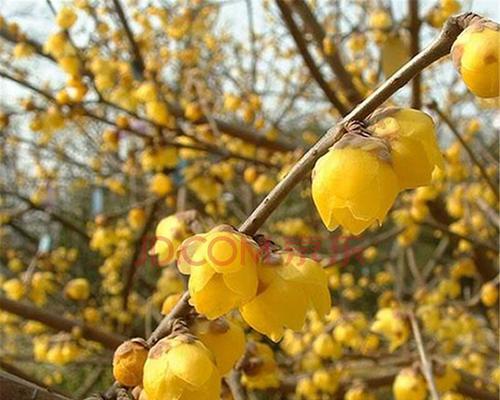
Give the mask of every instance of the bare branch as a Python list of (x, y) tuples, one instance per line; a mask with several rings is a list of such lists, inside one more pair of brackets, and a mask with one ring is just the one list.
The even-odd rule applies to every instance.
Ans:
[(81, 328), (83, 338), (101, 343), (106, 347), (113, 350), (123, 342), (125, 338), (116, 334), (103, 331), (75, 320), (70, 320), (59, 315), (34, 306), (11, 300), (4, 297), (0, 297), (0, 309), (19, 316), (26, 319), (37, 321), (52, 328), (60, 331), (71, 332), (75, 328)]
[(481, 18), (475, 14), (467, 13), (456, 17), (452, 17), (448, 20), (440, 34), (430, 45), (401, 68), (336, 125), (329, 130), (294, 166), (283, 180), (279, 182), (241, 226), (240, 231), (249, 234), (254, 234), (288, 194), (309, 172), (313, 167), (316, 161), (334, 144), (343, 136), (345, 123), (355, 120), (363, 120), (418, 73), (439, 59), (448, 54), (454, 41), (467, 24), (474, 20)]
[(420, 357), (421, 361), (422, 371), (427, 382), (427, 384), (433, 400), (439, 400), (439, 396), (436, 387), (433, 375), (432, 369), (432, 365), (429, 360), (424, 346), (420, 330), (414, 313), (410, 311), (409, 314), (410, 321), (415, 340)]
[(307, 44), (304, 39), (302, 34), (299, 30), (287, 5), (285, 0), (277, 0), (277, 4), (280, 9), (282, 17), (287, 27), (290, 32), (301, 55), (310, 72), (328, 99), (341, 115), (346, 115), (347, 109), (331, 88), (329, 84), (324, 78), (321, 72), (317, 66), (308, 49)]

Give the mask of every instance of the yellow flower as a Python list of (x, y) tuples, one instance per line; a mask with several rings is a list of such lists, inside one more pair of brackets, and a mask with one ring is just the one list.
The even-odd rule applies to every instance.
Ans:
[(318, 263), (313, 260), (292, 252), (280, 252), (272, 255), (258, 268), (259, 280), (258, 294), (251, 301), (241, 307), (240, 311), (245, 321), (254, 329), (270, 338), (274, 341), (278, 341), (283, 336), (284, 328), (290, 328), (294, 330), (302, 329), (307, 311), (312, 308), (321, 316), (326, 315), (330, 309), (331, 301), (326, 274)]
[(163, 197), (173, 190), (173, 182), (169, 176), (162, 173), (156, 173), (152, 178), (150, 182), (150, 191), (159, 197)]
[(373, 393), (372, 393), (366, 388), (362, 386), (354, 386), (347, 391), (344, 396), (344, 400), (376, 400), (376, 398)]
[(220, 380), (220, 374), (211, 353), (201, 342), (186, 336), (178, 336), (174, 338), (164, 338), (151, 348), (144, 366), (143, 377), (143, 388), (149, 400), (171, 399), (182, 400), (218, 400), (220, 396), (221, 385)]
[(337, 359), (341, 357), (342, 353), (342, 348), (340, 344), (332, 338), (332, 336), (326, 333), (322, 333), (317, 336), (313, 343), (313, 351), (319, 356), (323, 358), (330, 359)]
[(80, 68), (80, 63), (79, 59), (75, 56), (63, 56), (65, 57), (61, 57), (58, 61), (59, 65), (63, 71), (69, 75), (73, 76), (77, 76), (79, 74)]
[(425, 380), (421, 375), (411, 368), (407, 368), (400, 371), (393, 384), (393, 392), (395, 400), (425, 400), (427, 397), (427, 389)]
[(249, 389), (266, 389), (279, 387), (280, 383), (279, 374), (279, 370), (274, 355), (273, 350), (266, 344), (258, 342), (252, 342), (247, 346), (247, 350), (249, 357), (253, 362), (243, 366), (242, 383), (245, 386)]
[(320, 390), (326, 393), (332, 394), (336, 392), (340, 384), (341, 372), (338, 368), (328, 370), (324, 369), (319, 369), (314, 372), (312, 376), (312, 382), (315, 388)]
[(135, 207), (128, 212), (127, 219), (128, 223), (132, 229), (137, 230), (144, 226), (146, 216), (143, 208)]
[(465, 29), (458, 37), (454, 43), (451, 52), (454, 64), (459, 71), (465, 84), (473, 94), (479, 97), (486, 98), (498, 97), (500, 86), (499, 78), (500, 60), (500, 26), (494, 22), (489, 20), (476, 22)]
[(252, 184), (253, 191), (257, 194), (265, 194), (272, 190), (275, 186), (276, 182), (272, 177), (267, 174), (260, 174), (255, 180)]
[(162, 304), (161, 310), (161, 314), (164, 315), (168, 315), (179, 301), (182, 295), (182, 293), (173, 293), (175, 294), (171, 294), (166, 297)]
[(157, 99), (157, 90), (154, 82), (148, 81), (144, 81), (135, 91), (135, 97), (139, 100), (143, 102), (147, 102), (154, 101)]
[(488, 307), (492, 307), (493, 306), (498, 305), (498, 297), (499, 297), (497, 285), (491, 282), (487, 282), (482, 286), (481, 291), (481, 300), (484, 305)]
[(191, 121), (196, 121), (200, 119), (203, 115), (202, 109), (200, 105), (195, 102), (191, 102), (186, 105), (184, 113), (186, 118), (190, 120)]
[(199, 234), (185, 240), (181, 245), (178, 251), (178, 267), (181, 273), (190, 274), (188, 288), (191, 296), (190, 301), (197, 311), (211, 320), (219, 317), (251, 300), (257, 292), (257, 277), (258, 245), (248, 237), (239, 233), (227, 225), (214, 228), (206, 234)]
[(146, 114), (149, 119), (158, 124), (164, 126), (170, 127), (174, 124), (174, 120), (172, 116), (169, 112), (167, 107), (165, 103), (160, 101), (154, 100), (146, 102)]
[(452, 366), (448, 364), (449, 365), (439, 365), (434, 373), (435, 382), (437, 390), (441, 393), (449, 391), (454, 390), (457, 385), (461, 379), (460, 375)]
[(312, 197), (324, 224), (330, 230), (334, 230), (340, 225), (353, 234), (358, 235), (378, 220), (379, 224), (385, 217), (396, 197), (399, 189), (398, 180), (390, 162), (390, 156), (388, 147), (383, 141), (377, 138), (369, 138), (354, 134), (346, 134), (341, 140), (330, 149), (328, 153), (318, 160), (313, 171), (312, 188)]
[(160, 266), (166, 265), (176, 259), (177, 254), (177, 250), (181, 244), (189, 235), (189, 233), (186, 218), (193, 214), (188, 212), (169, 216), (161, 220), (156, 229), (156, 241), (153, 248), (150, 250), (149, 255), (158, 255), (158, 262)]
[(22, 282), (18, 279), (17, 278), (13, 278), (13, 279), (8, 280), (3, 283), (2, 288), (5, 293), (6, 297), (9, 299), (17, 301), (21, 299), (24, 296), (25, 292), (25, 287)]
[(388, 108), (380, 110), (370, 120), (369, 130), (373, 132), (375, 136), (388, 140), (391, 150), (392, 165), (399, 181), (401, 190), (430, 184), (435, 167), (444, 169), (443, 161), (437, 144), (435, 127), (432, 118), (419, 110), (409, 109)]
[(77, 16), (73, 10), (71, 8), (67, 7), (63, 7), (58, 13), (56, 17), (56, 21), (59, 26), (63, 29), (67, 29), (71, 28), (76, 21), (77, 20)]
[(390, 28), (392, 22), (389, 14), (386, 10), (382, 9), (376, 9), (370, 14), (369, 21), (370, 28), (384, 30)]
[(15, 59), (19, 59), (29, 57), (35, 52), (33, 47), (27, 43), (23, 42), (17, 43), (13, 50), (13, 55)]
[(409, 329), (408, 324), (401, 312), (395, 309), (389, 308), (382, 308), (377, 313), (374, 321), (371, 327), (371, 330), (376, 333), (381, 334), (389, 340), (390, 344), (389, 351), (393, 351), (402, 345), (408, 340), (410, 332)]
[(139, 385), (142, 383), (144, 365), (148, 355), (148, 350), (143, 339), (138, 338), (126, 341), (119, 346), (115, 351), (113, 359), (113, 376), (122, 385), (131, 387)]
[(225, 375), (233, 368), (236, 363), (242, 356), (245, 350), (245, 336), (242, 328), (234, 323), (225, 319), (220, 318), (212, 321), (208, 321), (203, 319), (197, 319), (192, 327), (192, 331), (199, 339), (213, 354), (215, 358), (216, 364), (221, 375)]
[(75, 300), (85, 300), (89, 298), (90, 292), (90, 286), (88, 280), (84, 278), (77, 278), (69, 281), (66, 285), (64, 290), (65, 295), (70, 299)]

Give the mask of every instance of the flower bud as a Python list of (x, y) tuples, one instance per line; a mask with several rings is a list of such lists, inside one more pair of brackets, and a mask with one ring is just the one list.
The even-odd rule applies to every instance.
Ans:
[(136, 338), (122, 343), (115, 351), (113, 361), (113, 374), (115, 379), (121, 384), (129, 387), (136, 386), (142, 383), (143, 369), (148, 353), (147, 345), (143, 339)]
[(498, 97), (500, 85), (499, 79), (500, 33), (500, 26), (494, 22), (489, 20), (481, 20), (472, 24), (462, 32), (454, 43), (451, 52), (453, 62), (460, 73), (464, 82), (470, 91), (475, 95), (479, 97), (486, 98)]

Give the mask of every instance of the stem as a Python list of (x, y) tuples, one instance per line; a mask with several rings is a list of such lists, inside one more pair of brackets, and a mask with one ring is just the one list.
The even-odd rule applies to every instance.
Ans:
[(126, 34), (128, 40), (132, 49), (134, 58), (132, 65), (139, 75), (143, 76), (145, 67), (143, 59), (141, 54), (140, 49), (135, 39), (124, 12), (119, 0), (113, 0), (113, 3), (120, 21), (122, 24)]
[[(420, 52), (420, 48), (420, 36), (419, 38), (421, 23), (419, 16), (419, 0), (409, 0), (410, 28), (410, 34), (411, 38), (410, 47), (410, 56), (413, 57)], [(420, 109), (422, 104), (421, 97), (421, 74), (417, 74), (412, 81), (412, 92), (411, 107), (416, 109)]]
[(339, 53), (340, 49), (335, 49), (334, 53), (329, 55), (325, 54), (323, 46), (323, 41), (326, 35), (321, 25), (316, 18), (306, 2), (303, 0), (294, 0), (291, 4), (296, 10), (300, 16), (306, 29), (311, 31), (317, 46), (319, 48), (330, 68), (337, 78), (347, 97), (352, 104), (356, 104), (362, 101), (362, 97), (353, 82), (351, 74), (345, 69), (344, 65)]
[(432, 366), (427, 356), (418, 324), (418, 322), (413, 312), (410, 312), (409, 315), (412, 329), (417, 347), (420, 356), (422, 367), (422, 371), (427, 382), (431, 396), (433, 400), (439, 400), (439, 396), (436, 387), (434, 379), (432, 370)]
[(241, 226), (239, 231), (251, 235), (255, 234), (262, 225), (288, 194), (311, 170), (318, 159), (327, 152), (329, 148), (337, 142), (343, 136), (345, 124), (354, 120), (362, 120), (374, 111), (398, 90), (411, 80), (415, 75), (439, 59), (448, 54), (454, 41), (468, 23), (481, 17), (471, 13), (467, 13), (448, 19), (439, 36), (427, 47), (401, 68), (336, 125), (328, 130), (324, 136), (298, 161), (283, 180), (279, 182)]
[(148, 341), (148, 345), (151, 347), (159, 340), (165, 336), (170, 332), (171, 328), (171, 322), (175, 319), (184, 316), (191, 310), (191, 306), (189, 304), (189, 292), (186, 291), (179, 300), (175, 307), (171, 311), (160, 323), (149, 338)]
[(107, 348), (114, 349), (120, 345), (126, 338), (113, 333), (105, 332), (91, 326), (86, 325), (76, 320), (69, 320), (59, 315), (30, 305), (15, 301), (10, 300), (4, 297), (0, 297), (0, 309), (19, 316), (26, 319), (37, 321), (54, 329), (60, 331), (71, 332), (75, 328), (81, 328), (83, 338), (101, 343)]
[(282, 17), (299, 51), (303, 59), (311, 74), (318, 84), (328, 99), (341, 115), (345, 115), (347, 113), (347, 109), (337, 96), (323, 76), (315, 62), (309, 51), (303, 35), (299, 30), (294, 20), (291, 12), (285, 0), (277, 0), (276, 2), (281, 12)]
[(25, 399), (48, 400), (70, 400), (70, 398), (54, 392), (8, 373), (0, 370), (0, 398), (5, 399)]

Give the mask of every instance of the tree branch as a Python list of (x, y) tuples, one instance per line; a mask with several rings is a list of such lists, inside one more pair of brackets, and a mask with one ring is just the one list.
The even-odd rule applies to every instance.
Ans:
[(352, 76), (345, 68), (341, 58), (339, 52), (335, 51), (331, 54), (327, 54), (324, 52), (323, 41), (326, 36), (322, 26), (315, 17), (308, 5), (304, 0), (296, 0), (291, 2), (291, 6), (297, 11), (303, 21), (305, 27), (310, 31), (314, 38), (317, 46), (321, 51), (325, 59), (333, 72), (336, 76), (345, 92), (347, 99), (353, 104), (357, 104), (362, 101), (362, 97), (352, 81)]
[(422, 371), (427, 382), (428, 387), (431, 394), (432, 400), (439, 400), (439, 396), (436, 387), (433, 375), (432, 369), (432, 365), (429, 360), (426, 353), (418, 323), (415, 316), (413, 312), (410, 311), (409, 314), (410, 321), (413, 333), (417, 347), (421, 361)]
[(345, 115), (347, 113), (347, 109), (331, 88), (329, 84), (324, 78), (321, 72), (317, 66), (308, 49), (307, 44), (304, 39), (302, 34), (299, 30), (287, 5), (285, 0), (277, 0), (276, 2), (281, 12), (282, 17), (304, 61), (310, 72), (328, 99), (341, 115)]
[[(410, 21), (410, 56), (413, 57), (419, 53), (420, 49), (420, 31), (421, 23), (419, 15), (419, 0), (408, 0)], [(416, 74), (412, 81), (412, 90), (411, 107), (416, 109), (420, 109), (422, 105), (421, 98), (421, 73)]]
[(103, 331), (75, 320), (70, 320), (59, 315), (30, 305), (8, 299), (4, 297), (0, 297), (0, 309), (19, 316), (26, 319), (40, 322), (56, 330), (70, 332), (77, 327), (81, 328), (83, 338), (101, 343), (107, 348), (114, 350), (117, 347), (126, 339), (116, 334)]
[(345, 123), (355, 120), (363, 120), (418, 73), (439, 59), (448, 54), (454, 41), (461, 32), (470, 22), (482, 18), (475, 14), (467, 13), (456, 17), (449, 18), (438, 37), (425, 49), (401, 68), (337, 124), (333, 127), (295, 164), (284, 179), (278, 183), (241, 226), (240, 231), (249, 234), (254, 234), (288, 194), (309, 172), (313, 167), (316, 161), (334, 144), (343, 136)]
[(118, 16), (122, 24), (131, 47), (133, 54), (134, 59), (132, 65), (134, 70), (139, 73), (140, 76), (143, 77), (145, 67), (143, 59), (141, 54), (140, 49), (135, 39), (124, 12), (119, 0), (112, 0)]
[(0, 371), (0, 398), (7, 400), (35, 399), (38, 400), (71, 400), (70, 398), (50, 391), (47, 389), (10, 374), (6, 372)]

